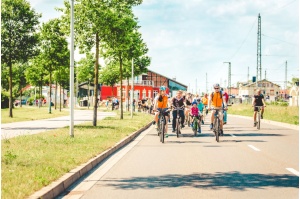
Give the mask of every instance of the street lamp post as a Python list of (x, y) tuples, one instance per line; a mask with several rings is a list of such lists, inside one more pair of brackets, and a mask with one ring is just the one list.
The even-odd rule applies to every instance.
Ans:
[(231, 94), (231, 62), (222, 62), (224, 63), (228, 63), (229, 64), (228, 73), (228, 91), (230, 96)]
[(71, 33), (70, 52), (70, 133), (69, 131), (70, 137), (74, 137), (74, 0), (71, 0), (71, 20), (70, 29)]

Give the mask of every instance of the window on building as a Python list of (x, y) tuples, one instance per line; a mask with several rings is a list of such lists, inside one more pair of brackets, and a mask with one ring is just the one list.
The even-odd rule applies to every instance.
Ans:
[(146, 90), (144, 89), (142, 93), (142, 98), (145, 99), (146, 97)]
[(155, 90), (153, 92), (153, 98), (155, 98), (157, 96), (158, 92), (159, 91)]
[(147, 80), (147, 75), (142, 75), (142, 80)]

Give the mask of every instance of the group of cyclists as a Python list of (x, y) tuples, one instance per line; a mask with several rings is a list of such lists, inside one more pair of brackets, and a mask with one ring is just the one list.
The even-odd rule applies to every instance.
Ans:
[[(166, 110), (172, 109), (172, 132), (175, 132), (177, 112), (181, 118), (181, 127), (184, 128), (190, 118), (191, 119), (190, 124), (194, 124), (193, 123), (194, 118), (197, 118), (200, 126), (200, 122), (204, 125), (204, 114), (207, 115), (209, 110), (212, 110), (210, 121), (210, 129), (213, 130), (213, 122), (215, 118), (215, 114), (216, 110), (223, 110), (219, 111), (220, 127), (220, 135), (224, 135), (223, 129), (223, 125), (227, 123), (227, 110), (228, 102), (229, 98), (227, 93), (222, 89), (218, 83), (213, 85), (214, 91), (209, 94), (205, 93), (203, 97), (189, 93), (185, 93), (179, 89), (175, 96), (171, 98), (166, 94), (166, 86), (161, 86), (158, 94), (155, 98), (153, 104), (153, 111), (155, 114), (153, 124), (154, 125), (158, 123), (158, 111), (162, 111), (164, 116), (166, 117), (166, 121), (170, 121), (170, 112)], [(264, 97), (260, 90), (257, 90), (255, 95), (253, 96), (252, 105), (254, 108), (254, 112), (253, 116), (254, 120), (254, 128), (257, 123), (256, 119), (257, 119), (256, 115), (258, 111), (257, 106), (261, 106), (261, 119), (263, 119), (264, 107), (266, 107), (266, 104), (264, 100)], [(166, 123), (165, 130), (167, 138), (168, 126)]]
[[(212, 110), (210, 121), (210, 129), (214, 128), (213, 127), (213, 122), (215, 115), (214, 113), (217, 109), (227, 110), (228, 96), (226, 92), (222, 91), (219, 84), (214, 84), (214, 91), (210, 95), (206, 94), (202, 97), (188, 93), (184, 93), (180, 90), (177, 91), (176, 96), (169, 98), (166, 92), (166, 87), (161, 86), (158, 94), (155, 98), (153, 104), (153, 110), (155, 114), (153, 124), (154, 125), (158, 123), (158, 111), (162, 111), (164, 116), (166, 117), (166, 121), (170, 121), (170, 114), (167, 110), (171, 108), (172, 110), (172, 132), (175, 132), (177, 112), (181, 118), (181, 127), (184, 128), (187, 124), (190, 118), (190, 124), (193, 124), (193, 121), (196, 117), (200, 127), (200, 122), (204, 125), (204, 116), (203, 112), (207, 115), (208, 110)], [(221, 134), (223, 134), (223, 110), (221, 112), (220, 118), (221, 122), (220, 126), (221, 130)], [(166, 123), (165, 129), (166, 137), (168, 137), (168, 128)], [(228, 120), (226, 119), (224, 123)], [(200, 132), (200, 129), (197, 130)], [(179, 109), (179, 111), (176, 110)]]

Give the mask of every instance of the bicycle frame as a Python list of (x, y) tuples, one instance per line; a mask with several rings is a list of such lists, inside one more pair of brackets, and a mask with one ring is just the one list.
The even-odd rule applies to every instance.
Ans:
[(181, 134), (180, 128), (181, 130), (181, 120), (182, 118), (180, 117), (179, 110), (183, 110), (184, 112), (184, 106), (178, 107), (174, 107), (173, 105), (173, 108), (177, 111), (176, 126), (176, 134), (178, 139), (180, 132)]
[(158, 118), (158, 136), (160, 136), (160, 140), (163, 144), (164, 143), (165, 131), (165, 130), (167, 123), (166, 119), (164, 115), (164, 113), (171, 111), (169, 109), (164, 111), (162, 110), (158, 110), (159, 113)]
[(258, 110), (256, 114), (256, 118), (257, 126), (256, 124), (258, 131), (260, 129), (260, 125), (261, 113), (260, 113), (262, 106), (254, 106), (257, 107)]
[(215, 133), (216, 141), (219, 142), (219, 136), (221, 132), (220, 125), (220, 117), (219, 113), (220, 111), (224, 111), (224, 109), (212, 109), (215, 110), (215, 114), (213, 124), (213, 132)]

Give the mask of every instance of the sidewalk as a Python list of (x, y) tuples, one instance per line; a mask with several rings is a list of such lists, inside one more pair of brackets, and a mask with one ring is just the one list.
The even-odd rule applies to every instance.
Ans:
[[(28, 135), (35, 134), (55, 129), (60, 128), (66, 127), (70, 125), (70, 116), (63, 116), (61, 117), (60, 117), (48, 119), (29, 121), (9, 123), (5, 124), (1, 124), (1, 139), (7, 139), (22, 135)], [(74, 125), (75, 125), (86, 122), (91, 122), (92, 124), (93, 118), (93, 110), (74, 110)], [(103, 112), (98, 110), (97, 115), (97, 120), (100, 120), (106, 117), (111, 116), (115, 116), (116, 114), (117, 113), (109, 112)]]

